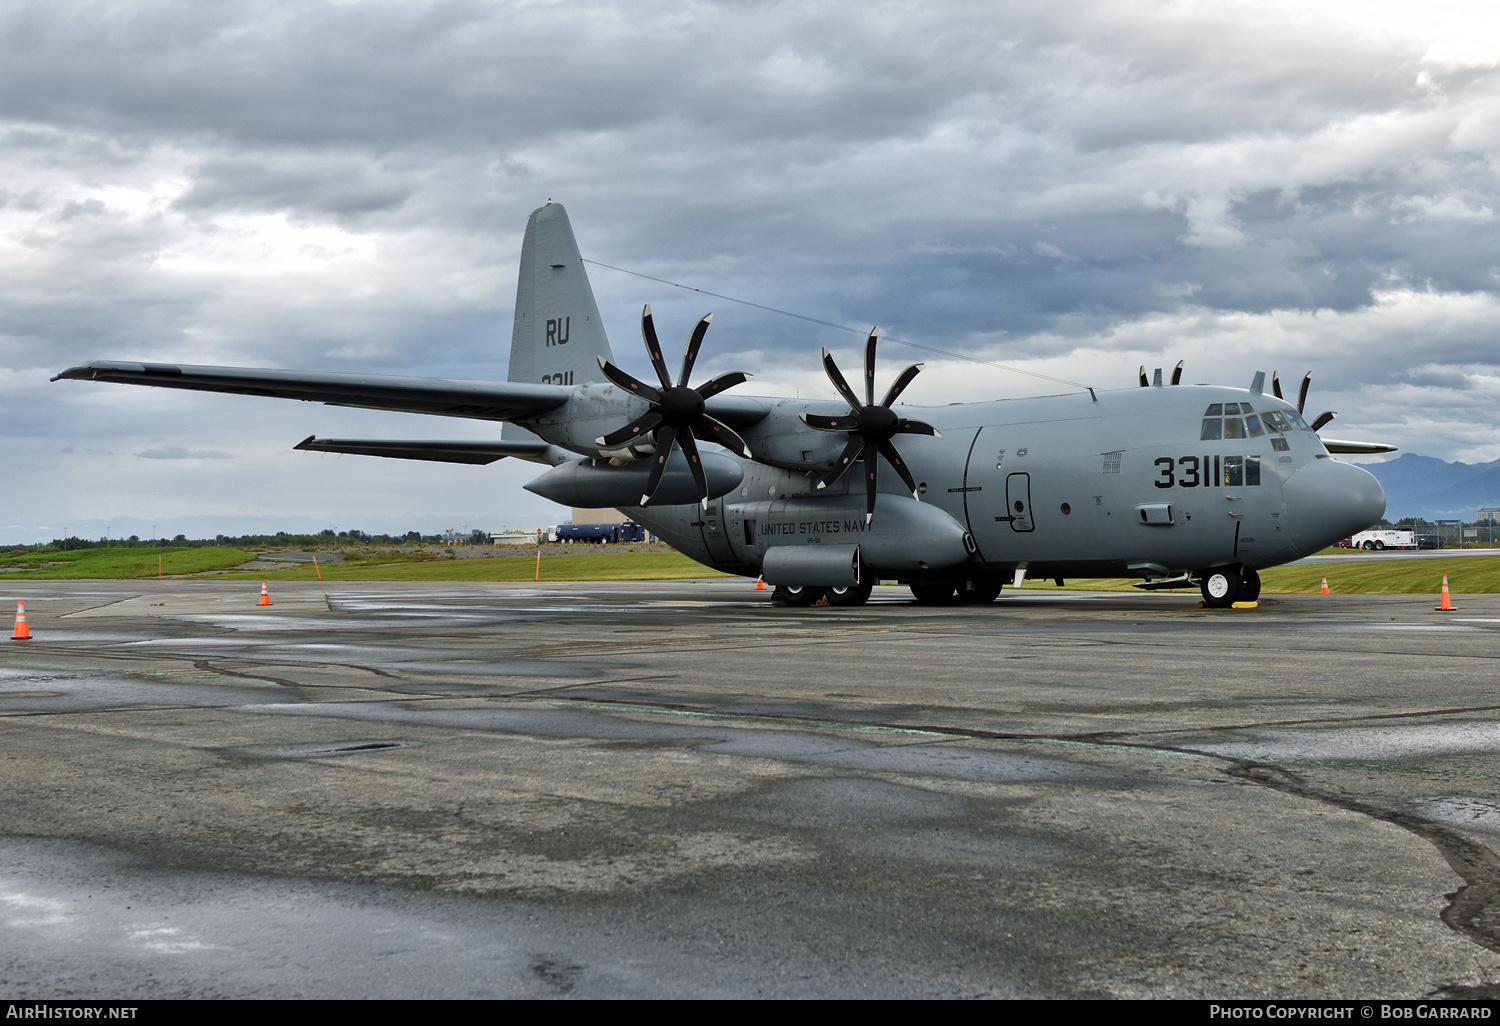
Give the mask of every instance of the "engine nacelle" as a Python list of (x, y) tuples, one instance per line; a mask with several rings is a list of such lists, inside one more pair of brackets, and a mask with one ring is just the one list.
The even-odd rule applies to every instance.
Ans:
[[(612, 466), (605, 460), (581, 459), (562, 464), (524, 485), (525, 489), (562, 505), (593, 508), (606, 508), (638, 506), (646, 489), (651, 463), (645, 461), (622, 467)], [(652, 506), (683, 505), (697, 503), (699, 496), (689, 466), (680, 449), (674, 447), (660, 485), (652, 498)], [(701, 458), (707, 481), (709, 498), (718, 498), (740, 485), (744, 470), (736, 460), (720, 454), (703, 452)]]

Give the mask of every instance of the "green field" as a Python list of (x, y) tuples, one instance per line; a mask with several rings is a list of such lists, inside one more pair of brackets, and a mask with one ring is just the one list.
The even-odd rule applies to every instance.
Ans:
[[(321, 564), (315, 569), (311, 563), (297, 564), (286, 570), (237, 572), (215, 576), (222, 579), (315, 580), (320, 572), (324, 581), (480, 581), (515, 582), (535, 580), (537, 564), (534, 552), (530, 555), (465, 558), (417, 559), (394, 561), (388, 556)], [(674, 551), (641, 552), (592, 550), (581, 554), (542, 554), (540, 579), (544, 581), (591, 581), (675, 579), (730, 576), (714, 571)]]
[(255, 558), (254, 553), (235, 548), (210, 547), (202, 548), (111, 548), (48, 552), (16, 551), (0, 554), (0, 579), (122, 579), (156, 577), (158, 573), (158, 558), (163, 575), (179, 575), (226, 569)]
[[(451, 558), (421, 550), (379, 549), (348, 552), (340, 562), (291, 564), (284, 569), (243, 571), (230, 569), (257, 557), (253, 553), (232, 547), (173, 549), (108, 548), (61, 552), (0, 554), (0, 579), (124, 579), (156, 577), (158, 556), (166, 577), (227, 570), (204, 577), (210, 580), (315, 580), (319, 571), (327, 581), (532, 581), (536, 572), (535, 553), (473, 558)], [(1345, 564), (1290, 565), (1263, 572), (1263, 591), (1268, 594), (1317, 594), (1322, 577), (1327, 574), (1332, 594), (1437, 594), (1444, 572), (1454, 593), (1500, 593), (1500, 555), (1443, 559), (1406, 559), (1396, 556)], [(604, 581), (727, 577), (672, 551), (637, 551), (580, 547), (580, 551), (543, 550), (540, 579), (544, 581)], [(1067, 590), (1134, 591), (1131, 580), (1082, 580), (1067, 581)], [(1052, 581), (1027, 580), (1026, 588), (1055, 589)]]

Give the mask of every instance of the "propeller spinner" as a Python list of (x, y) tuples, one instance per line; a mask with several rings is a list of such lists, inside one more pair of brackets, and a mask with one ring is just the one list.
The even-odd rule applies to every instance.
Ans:
[(822, 358), (828, 377), (851, 408), (849, 416), (833, 417), (804, 413), (800, 417), (808, 426), (819, 430), (848, 432), (851, 436), (845, 449), (832, 468), (816, 486), (821, 490), (839, 480), (853, 462), (864, 460), (867, 494), (867, 524), (872, 520), (877, 494), (877, 454), (886, 458), (916, 498), (917, 485), (891, 440), (896, 434), (923, 434), (938, 437), (940, 432), (924, 422), (900, 418), (889, 407), (921, 370), (922, 364), (911, 365), (900, 373), (879, 405), (874, 401), (874, 369), (877, 339), (877, 330), (872, 328), (865, 346), (865, 402), (861, 403), (841, 373), (827, 348), (822, 349)]
[(681, 448), (696, 482), (700, 502), (707, 504), (708, 486), (695, 438), (715, 442), (749, 459), (751, 454), (741, 436), (706, 412), (706, 400), (752, 377), (739, 371), (724, 373), (693, 389), (687, 384), (713, 314), (704, 315), (694, 327), (686, 347), (682, 368), (676, 385), (672, 383), (648, 304), (643, 309), (641, 329), (647, 352), (661, 382), (661, 389), (645, 384), (601, 357), (597, 360), (603, 372), (614, 384), (647, 401), (651, 407), (645, 414), (616, 431), (595, 440), (602, 448), (615, 448), (638, 441), (653, 433), (655, 453), (641, 505), (646, 507), (660, 485), (674, 444)]

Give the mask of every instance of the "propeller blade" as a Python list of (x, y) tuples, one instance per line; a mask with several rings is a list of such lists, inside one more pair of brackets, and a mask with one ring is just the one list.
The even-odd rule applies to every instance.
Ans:
[(1303, 413), (1307, 396), (1309, 391), (1312, 377), (1312, 372), (1308, 372), (1305, 376), (1300, 386), (1299, 390), (1297, 407), (1299, 414)]
[(890, 442), (886, 441), (879, 444), (879, 451), (899, 474), (914, 498), (917, 494), (917, 484), (905, 464), (899, 452)]
[(654, 325), (654, 320), (648, 303), (643, 310), (641, 325), (643, 339), (650, 359), (658, 374), (663, 390), (670, 389), (672, 385), (668, 370), (662, 355), (662, 349)]
[(1149, 387), (1149, 383), (1144, 365), (1141, 365), (1139, 372), (1139, 381), (1140, 387)]
[(940, 432), (932, 426), (924, 422), (913, 420), (900, 420), (895, 433), (902, 434), (918, 434), (929, 435), (933, 437), (941, 437)]
[(728, 389), (751, 379), (753, 375), (738, 371), (732, 371), (719, 375), (702, 385), (695, 387), (701, 398), (706, 400)]
[(662, 423), (663, 418), (658, 410), (653, 409), (613, 433), (596, 439), (596, 444), (607, 449), (616, 448), (641, 438)]
[(1179, 360), (1172, 373), (1170, 384), (1175, 386), (1180, 384), (1185, 361)]
[(684, 431), (677, 436), (677, 442), (681, 447), (686, 457), (697, 487), (698, 498), (700, 502), (706, 503), (708, 496), (708, 486), (702, 460), (695, 440), (691, 431)]
[(1273, 370), (1272, 379), (1272, 389), (1274, 396), (1278, 399), (1284, 399), (1278, 372)]
[(853, 463), (863, 454), (866, 443), (857, 436), (852, 436), (843, 452), (833, 466), (818, 483), (818, 489), (826, 488), (839, 480)]
[(824, 347), (822, 351), (822, 358), (825, 370), (830, 380), (846, 401), (851, 406), (851, 410), (857, 412), (863, 408), (857, 397), (839, 370), (828, 349)]
[(1337, 413), (1333, 411), (1326, 411), (1319, 415), (1313, 422), (1311, 426), (1313, 431), (1317, 432), (1324, 426), (1336, 418)]
[(872, 519), (876, 501), (878, 489), (877, 472), (878, 460), (872, 453), (868, 455), (864, 462), (866, 484), (867, 502), (866, 525), (870, 523)]
[(920, 372), (924, 366), (921, 362), (910, 366), (903, 370), (893, 383), (880, 405), (889, 408), (896, 399)]
[(647, 483), (645, 492), (642, 496), (640, 506), (649, 506), (650, 498), (658, 488), (663, 476), (666, 463), (670, 456), (676, 430), (670, 426), (662, 426), (656, 432), (656, 454), (653, 460)]
[(866, 400), (865, 405), (874, 405), (874, 387), (875, 365), (877, 338), (877, 328), (872, 327), (866, 341), (864, 366), (865, 370)]
[(852, 416), (836, 417), (831, 417), (814, 414), (803, 413), (798, 416), (802, 421), (810, 427), (818, 430), (829, 431), (852, 431), (858, 428), (858, 419)]
[(700, 348), (713, 315), (710, 313), (703, 316), (696, 324), (690, 336), (685, 352), (681, 375), (678, 381), (679, 387), (686, 385), (688, 381)]
[(706, 414), (702, 414), (692, 432), (700, 439), (717, 443), (746, 458), (752, 458), (750, 450), (742, 438), (732, 429), (718, 420)]
[(662, 400), (662, 393), (651, 386), (645, 384), (601, 357), (596, 358), (602, 371), (611, 382), (633, 394), (638, 395), (654, 404), (660, 404)]

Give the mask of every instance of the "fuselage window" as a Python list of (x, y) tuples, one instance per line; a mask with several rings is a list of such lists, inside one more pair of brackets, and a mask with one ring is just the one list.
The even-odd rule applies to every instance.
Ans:
[(1257, 456), (1226, 456), (1223, 461), (1224, 475), (1224, 485), (1232, 487), (1247, 486), (1259, 486), (1261, 482), (1261, 457)]

